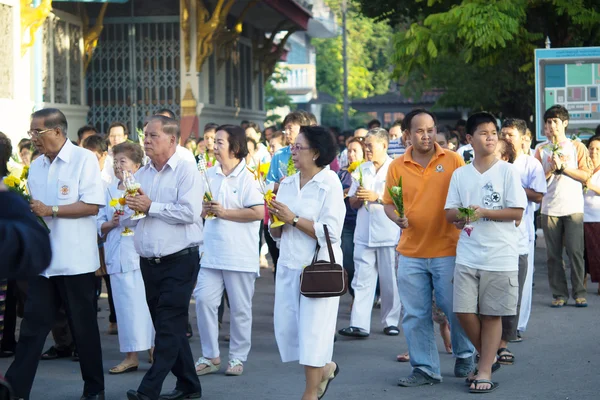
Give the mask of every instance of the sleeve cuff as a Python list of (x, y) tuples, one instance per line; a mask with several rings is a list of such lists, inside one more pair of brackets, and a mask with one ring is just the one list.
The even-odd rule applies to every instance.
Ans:
[(155, 216), (163, 210), (165, 205), (164, 203), (152, 202), (150, 207), (149, 210), (148, 214), (152, 216)]

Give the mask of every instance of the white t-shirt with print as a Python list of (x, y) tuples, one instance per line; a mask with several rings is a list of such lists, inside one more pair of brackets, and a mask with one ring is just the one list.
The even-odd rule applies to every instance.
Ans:
[[(503, 161), (497, 161), (491, 168), (482, 174), (478, 172), (472, 164), (467, 165), (458, 169), (453, 173), (446, 202), (445, 209), (453, 209), (475, 205), (488, 209), (520, 208), (524, 210), (528, 204), (525, 192), (522, 186), (518, 170), (512, 165)], [(476, 269), (491, 271), (518, 271), (518, 242), (519, 232), (514, 221), (495, 221), (481, 219), (471, 223), (474, 228), (470, 236), (463, 230), (460, 235), (457, 247), (456, 263)]]

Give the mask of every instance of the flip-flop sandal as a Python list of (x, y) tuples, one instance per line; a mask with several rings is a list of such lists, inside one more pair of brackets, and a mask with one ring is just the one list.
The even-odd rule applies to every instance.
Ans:
[(384, 329), (383, 331), (385, 335), (392, 336), (398, 336), (400, 332), (398, 327), (394, 326), (389, 326), (385, 328)]
[(109, 370), (109, 374), (115, 375), (120, 374), (128, 373), (130, 372), (134, 372), (138, 370), (138, 365), (134, 364), (119, 364)]
[(497, 362), (503, 365), (513, 365), (515, 360), (514, 354), (507, 349), (509, 348), (499, 348), (497, 354)]
[[(494, 373), (501, 368), (501, 364), (499, 362), (495, 362), (492, 366), (491, 372)], [(474, 379), (469, 379), (468, 376), (465, 380), (465, 382), (469, 387), (474, 381)], [(478, 374), (478, 369), (476, 368), (473, 372), (473, 376), (476, 377)]]
[[(228, 362), (228, 367), (225, 373), (226, 376), (241, 376), (243, 373), (243, 364), (239, 359), (233, 359)], [(234, 371), (233, 368), (238, 367), (238, 365), (242, 367), (240, 371)]]
[(345, 328), (338, 331), (338, 334), (349, 337), (365, 338), (369, 336), (369, 333), (359, 328), (350, 326), (352, 327)]
[(551, 304), (551, 307), (554, 308), (562, 308), (565, 304), (566, 306), (566, 300), (558, 298), (559, 299), (554, 299)]
[(201, 369), (203, 370), (198, 370), (196, 369), (196, 372), (197, 376), (202, 376), (213, 373), (219, 371), (220, 367), (221, 364), (215, 364), (213, 363), (208, 359), (204, 357), (200, 357), (196, 363), (195, 364), (195, 368), (201, 365), (205, 365), (208, 367)]
[(577, 298), (575, 301), (575, 307), (582, 308), (588, 307), (588, 304), (586, 299), (584, 298)]
[(472, 388), (474, 389), (469, 388), (469, 392), (475, 394), (481, 394), (490, 393), (494, 391), (498, 388), (499, 384), (500, 383), (494, 382), (490, 381), (492, 380), (482, 379), (481, 379), (471, 382), (477, 386), (477, 384), (490, 384), (491, 387), (488, 389), (480, 389)]
[(339, 373), (340, 369), (339, 370), (339, 366), (336, 362), (336, 367), (334, 371), (332, 373), (327, 379), (327, 380), (321, 382), (318, 387), (318, 400), (322, 399), (325, 395), (331, 382), (336, 378)]

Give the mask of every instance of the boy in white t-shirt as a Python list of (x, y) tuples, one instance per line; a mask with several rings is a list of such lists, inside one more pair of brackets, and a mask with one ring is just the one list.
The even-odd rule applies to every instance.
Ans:
[[(496, 158), (494, 153), (498, 142), (498, 131), (495, 117), (486, 111), (472, 115), (467, 122), (467, 138), (473, 147), (475, 157), (473, 163), (455, 171), (452, 177), (445, 207), (447, 220), (462, 229), (469, 222), (470, 229), (462, 231), (457, 246), (456, 266), (454, 274), (454, 311), (467, 335), (480, 354), (478, 368), (472, 377), (467, 378), (470, 383), (470, 393), (484, 393), (494, 391), (499, 384), (491, 381), (491, 374), (502, 332), (502, 316), (516, 315), (518, 292), (518, 245), (515, 239), (519, 235), (515, 221), (521, 221), (527, 201), (517, 170), (511, 165)], [(468, 208), (475, 210), (473, 221), (466, 221), (460, 214), (458, 208)]]

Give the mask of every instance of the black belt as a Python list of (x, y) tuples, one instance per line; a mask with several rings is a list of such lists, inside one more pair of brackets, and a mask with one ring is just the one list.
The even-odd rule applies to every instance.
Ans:
[(195, 247), (190, 247), (169, 255), (164, 256), (160, 257), (142, 258), (152, 265), (156, 265), (167, 262), (172, 260), (186, 255), (195, 253), (198, 254), (199, 250), (199, 246), (193, 246)]

